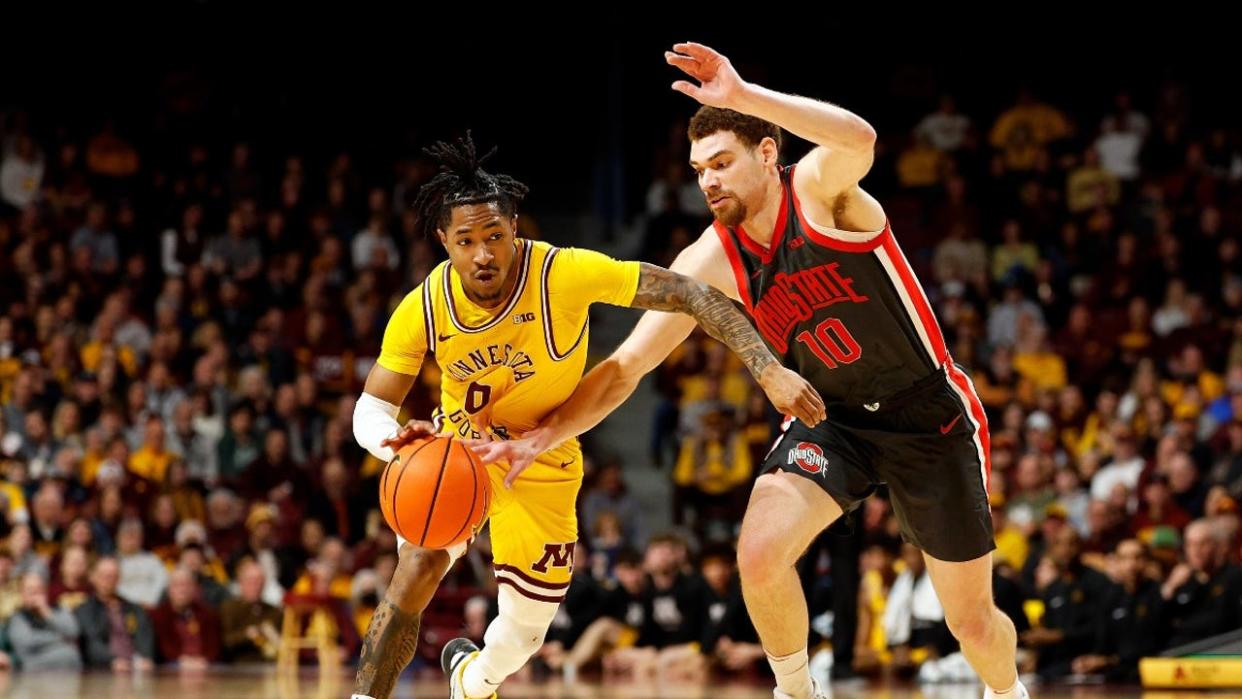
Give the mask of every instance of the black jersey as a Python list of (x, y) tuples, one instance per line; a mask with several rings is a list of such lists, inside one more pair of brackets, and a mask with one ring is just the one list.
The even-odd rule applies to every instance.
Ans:
[(990, 466), (990, 441), (985, 410), (965, 372), (952, 362), (929, 302), (887, 224), (879, 232), (859, 233), (816, 227), (805, 217), (793, 187), (793, 168), (781, 169), (782, 200), (770, 245), (764, 250), (740, 228), (732, 229), (718, 222), (714, 226), (731, 264), (741, 298), (765, 342), (784, 365), (808, 379), (828, 404), (827, 419), (813, 428), (787, 417), (782, 434), (760, 467), (763, 473), (778, 469), (810, 479), (826, 491), (846, 513), (853, 511), (881, 484), (887, 485), (903, 536), (928, 554), (945, 561), (970, 561), (995, 548), (987, 495)]
[(793, 167), (781, 169), (782, 201), (770, 246), (766, 250), (753, 241), (740, 226), (732, 229), (717, 221), (714, 226), (733, 268), (739, 294), (765, 341), (783, 364), (804, 376), (827, 401), (871, 406), (878, 400), (913, 386), (917, 381), (941, 370), (948, 357), (943, 337), (927, 299), (887, 224), (880, 233), (858, 233), (818, 228), (805, 218), (793, 187)]

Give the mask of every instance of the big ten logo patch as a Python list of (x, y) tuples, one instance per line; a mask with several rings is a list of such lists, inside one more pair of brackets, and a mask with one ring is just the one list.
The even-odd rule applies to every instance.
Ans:
[(512, 316), (514, 324), (520, 324), (528, 322), (533, 322), (535, 319), (535, 314), (532, 312), (528, 312), (524, 313), (519, 313)]
[(576, 542), (559, 544), (545, 544), (543, 554), (539, 560), (531, 566), (532, 570), (539, 573), (546, 574), (550, 568), (572, 568)]

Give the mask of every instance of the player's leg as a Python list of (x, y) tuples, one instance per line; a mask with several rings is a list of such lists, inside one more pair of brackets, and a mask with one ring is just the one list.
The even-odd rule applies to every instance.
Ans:
[[(577, 524), (574, 508), (580, 480), (549, 483), (525, 478), (517, 480), (512, 489), (504, 489), (499, 469), (490, 469), (498, 507), (491, 519), (494, 565), (499, 586), (499, 613), (485, 632), (483, 649), (473, 656), (461, 659), (464, 665), (458, 667), (451, 658), (445, 658), (453, 687), (459, 687), (465, 699), (480, 699), (492, 696), (504, 679), (516, 672), (538, 651), (570, 584), (577, 538)], [(549, 466), (536, 462), (531, 470)], [(550, 467), (560, 472), (559, 464)]]
[(946, 621), (951, 631), (960, 644), (963, 654), (988, 687), (1004, 690), (1015, 686), (1018, 678), (1016, 668), (1016, 632), (1012, 621), (993, 603), (992, 588), (992, 555), (990, 552), (971, 561), (959, 562), (942, 561), (924, 553), (931, 580), (944, 609)]
[(354, 696), (386, 699), (391, 693), (400, 674), (413, 657), (417, 645), (421, 614), (427, 606), (454, 558), (448, 551), (420, 548), (403, 541), (399, 549), (399, 559), (393, 577), (371, 619), (363, 642), (354, 687)]
[(559, 606), (559, 602), (535, 600), (524, 596), (511, 587), (501, 586), (499, 590), (499, 613), (486, 630), (482, 650), (459, 661), (466, 664), (458, 669), (456, 659), (446, 658), (445, 663), (452, 672), (451, 681), (455, 688), (460, 686), (462, 699), (484, 699), (493, 695), (506, 678), (520, 670), (539, 649)]
[(894, 419), (902, 422), (901, 434), (883, 440), (879, 471), (889, 485), (893, 508), (906, 539), (922, 550), (949, 629), (960, 644), (964, 655), (989, 689), (986, 696), (1026, 697), (1016, 670), (1016, 634), (1012, 621), (995, 606), (992, 593), (992, 551), (995, 547), (987, 492), (989, 435), (984, 411), (966, 375), (952, 363), (946, 367), (947, 380), (904, 407)]
[(794, 420), (787, 428), (766, 458), (761, 469), (764, 474), (757, 479), (743, 521), (738, 548), (738, 564), (745, 604), (777, 679), (778, 695), (802, 699), (815, 696), (807, 654), (809, 617), (806, 599), (795, 566), (815, 537), (843, 514), (843, 510), (857, 506), (873, 489), (873, 483), (861, 465), (867, 455), (859, 451), (857, 441), (838, 426), (824, 422), (813, 430)]
[(760, 477), (757, 481), (744, 518), (739, 541), (738, 562), (746, 606), (766, 649), (772, 655), (783, 656), (805, 647), (809, 633), (809, 622), (806, 601), (794, 565), (813, 539), (843, 513), (840, 506), (820, 488), (808, 480), (785, 472), (778, 471)]
[(738, 564), (745, 604), (776, 676), (778, 689), (788, 696), (800, 699), (812, 697), (807, 646), (809, 631), (809, 616), (807, 604), (795, 565), (814, 538), (843, 513), (840, 505), (817, 484), (806, 478), (783, 471), (776, 471), (757, 478), (743, 522), (738, 545)]

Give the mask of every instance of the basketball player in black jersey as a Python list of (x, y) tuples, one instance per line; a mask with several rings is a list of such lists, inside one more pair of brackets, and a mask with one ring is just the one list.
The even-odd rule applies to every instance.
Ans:
[[(777, 679), (776, 697), (826, 697), (807, 669), (808, 612), (794, 564), (817, 535), (845, 512), (853, 511), (881, 484), (887, 484), (904, 536), (923, 551), (949, 626), (987, 687), (985, 697), (1026, 698), (1015, 669), (1015, 627), (993, 604), (991, 585), (993, 537), (988, 507), (989, 439), (986, 418), (969, 378), (952, 361), (928, 301), (896, 241), (882, 206), (858, 185), (872, 165), (875, 132), (866, 121), (845, 109), (806, 98), (782, 94), (745, 82), (724, 56), (705, 46), (685, 42), (666, 54), (666, 61), (699, 82), (677, 81), (672, 87), (704, 105), (690, 122), (691, 163), (716, 220), (674, 263), (671, 269), (711, 284), (744, 305), (776, 357), (808, 379), (828, 403), (828, 419), (813, 428), (788, 418), (754, 487), (742, 527), (738, 555), (745, 601)], [(649, 312), (619, 349), (587, 375), (571, 399), (520, 440), (475, 446), (486, 461), (503, 458), (520, 470), (539, 453), (595, 425), (631, 393), (643, 375), (658, 365), (693, 329), (693, 318)], [(788, 169), (777, 164), (782, 128), (816, 144), (813, 150)]]

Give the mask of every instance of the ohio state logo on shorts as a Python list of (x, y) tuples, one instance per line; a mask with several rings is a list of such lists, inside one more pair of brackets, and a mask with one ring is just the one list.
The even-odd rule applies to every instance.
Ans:
[(817, 474), (826, 472), (829, 463), (820, 446), (812, 443), (799, 442), (796, 447), (788, 452), (787, 464), (795, 464), (806, 473)]

